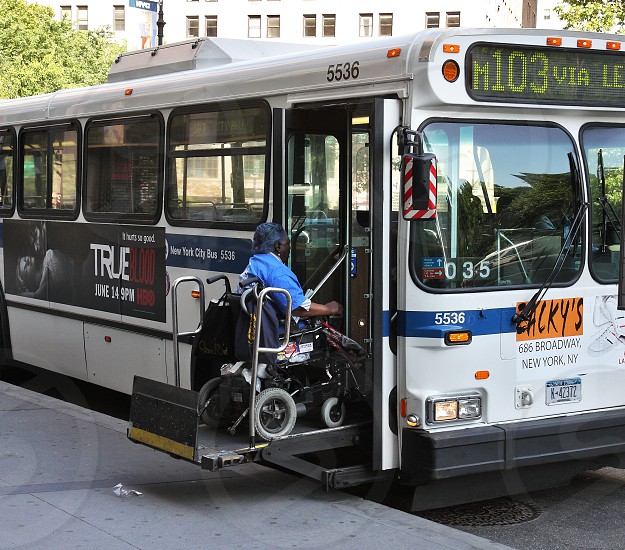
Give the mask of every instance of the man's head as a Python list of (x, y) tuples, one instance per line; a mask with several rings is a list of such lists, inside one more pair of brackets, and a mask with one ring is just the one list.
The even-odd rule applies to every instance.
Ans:
[(268, 222), (259, 225), (256, 229), (253, 238), (252, 251), (254, 254), (261, 253), (276, 253), (285, 264), (288, 259), (290, 251), (290, 240), (285, 230), (280, 224)]

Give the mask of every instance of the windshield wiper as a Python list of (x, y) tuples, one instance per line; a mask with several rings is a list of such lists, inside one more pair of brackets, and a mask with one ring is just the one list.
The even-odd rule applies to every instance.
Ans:
[[(552, 269), (549, 275), (538, 290), (526, 304), (520, 312), (515, 314), (512, 318), (512, 322), (516, 325), (518, 334), (521, 331), (522, 325), (529, 322), (543, 297), (554, 281), (560, 272), (572, 246), (575, 254), (577, 247), (577, 238), (580, 231), (586, 210), (589, 206), (588, 202), (584, 202), (579, 199), (577, 209), (570, 226), (569, 231), (565, 238), (564, 242)], [(572, 153), (568, 153), (571, 178), (571, 184), (575, 190), (580, 189), (579, 184), (579, 174)]]
[(620, 221), (611, 203), (606, 194), (606, 184), (603, 157), (602, 150), (599, 148), (598, 155), (598, 177), (601, 188), (601, 194), (597, 199), (602, 208), (602, 238), (600, 252), (606, 252), (608, 248), (607, 241), (607, 237), (608, 227), (611, 225), (620, 243), (621, 240), (619, 227), (620, 225)]

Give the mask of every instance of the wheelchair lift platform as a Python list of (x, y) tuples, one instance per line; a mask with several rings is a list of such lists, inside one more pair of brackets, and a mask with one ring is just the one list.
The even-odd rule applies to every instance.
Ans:
[(264, 463), (284, 468), (292, 472), (320, 481), (326, 490), (345, 488), (370, 482), (380, 477), (373, 472), (369, 459), (371, 421), (364, 416), (360, 420), (355, 413), (351, 423), (335, 428), (320, 428), (320, 421), (315, 418), (302, 417), (297, 419), (295, 428), (290, 434), (267, 441), (257, 441), (247, 433), (247, 420), (240, 424), (235, 434), (228, 433), (225, 428), (212, 428), (201, 423), (199, 392), (136, 376), (134, 382), (127, 436), (133, 442), (143, 444), (195, 464), (208, 471), (214, 471), (251, 462)]

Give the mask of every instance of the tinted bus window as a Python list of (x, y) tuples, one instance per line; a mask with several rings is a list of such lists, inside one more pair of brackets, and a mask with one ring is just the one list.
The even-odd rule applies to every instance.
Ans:
[(45, 210), (49, 212), (73, 214), (77, 206), (78, 137), (78, 131), (70, 126), (25, 130), (22, 142), (22, 191), (21, 208), (25, 211)]
[(159, 189), (159, 172), (161, 153), (161, 119), (151, 116), (127, 120), (109, 120), (104, 123), (96, 122), (88, 127), (86, 134), (86, 157), (85, 216), (89, 219), (107, 219), (125, 217), (140, 220), (155, 220), (160, 212)]
[(0, 132), (0, 215), (12, 210), (13, 205), (14, 169), (14, 140), (13, 135), (9, 130)]
[(267, 111), (260, 107), (244, 107), (229, 109), (175, 114), (171, 120), (168, 153), (167, 213), (171, 221), (199, 223), (206, 222), (239, 223), (256, 224), (263, 218), (267, 175), (267, 167), (269, 119)]

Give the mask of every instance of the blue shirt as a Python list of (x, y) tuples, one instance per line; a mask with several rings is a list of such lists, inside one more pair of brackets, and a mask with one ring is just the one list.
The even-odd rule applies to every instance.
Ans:
[[(292, 300), (292, 310), (302, 306), (307, 309), (310, 307), (310, 301), (304, 294), (301, 286), (297, 278), (290, 268), (283, 263), (276, 255), (269, 253), (264, 253), (260, 254), (256, 254), (250, 258), (248, 265), (240, 277), (241, 282), (254, 276), (258, 277), (262, 282), (264, 287), (275, 287), (285, 289), (290, 293)], [(286, 314), (286, 297), (282, 294), (276, 293), (271, 296), (277, 303), (282, 314)]]

